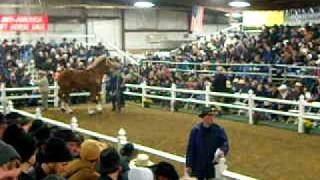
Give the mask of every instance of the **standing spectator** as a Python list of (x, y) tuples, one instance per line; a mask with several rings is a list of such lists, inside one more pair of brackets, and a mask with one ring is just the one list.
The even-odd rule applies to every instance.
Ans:
[(128, 180), (128, 173), (130, 169), (129, 164), (129, 163), (133, 156), (135, 151), (133, 144), (129, 143), (128, 143), (124, 145), (120, 151), (120, 156), (121, 154), (120, 161), (122, 169), (122, 180)]
[(11, 146), (0, 140), (0, 178), (1, 180), (10, 179), (17, 179), (20, 173), (20, 168), (18, 168), (19, 163), (21, 158), (20, 157), (16, 150)]
[(214, 77), (213, 84), (212, 84), (214, 88), (213, 89), (214, 92), (226, 92), (226, 82), (227, 80), (224, 74), (223, 73), (223, 69), (220, 65), (218, 68), (217, 66), (217, 70), (216, 73)]
[(34, 170), (30, 172), (30, 175), (36, 180), (41, 180), (47, 176), (53, 174), (60, 175), (64, 173), (66, 165), (71, 159), (72, 161), (72, 157), (64, 142), (61, 139), (57, 138), (52, 138), (50, 139), (49, 139), (45, 149), (44, 156), (44, 162), (37, 166)]
[(54, 137), (62, 139), (66, 144), (67, 147), (73, 158), (79, 158), (80, 154), (81, 144), (83, 140), (81, 139), (83, 139), (81, 135), (71, 130), (67, 129), (58, 129), (53, 135)]
[(70, 180), (95, 180), (98, 178), (98, 174), (96, 172), (96, 164), (98, 161), (100, 153), (100, 148), (97, 141), (91, 140), (86, 140), (81, 144), (80, 159), (77, 159), (69, 163), (64, 174), (62, 175), (64, 176)]
[(196, 177), (200, 180), (215, 178), (215, 170), (214, 165), (218, 162), (214, 162), (215, 154), (218, 149), (223, 153), (219, 156), (223, 156), (227, 155), (229, 148), (227, 136), (223, 128), (213, 122), (213, 110), (208, 107), (204, 107), (199, 115), (202, 120), (202, 122), (193, 127), (190, 134), (187, 148), (186, 159), (186, 172), (190, 175)]
[(48, 109), (48, 98), (49, 86), (48, 79), (46, 73), (47, 72), (41, 71), (40, 72), (40, 79), (38, 83), (39, 85), (39, 91), (41, 95), (42, 103), (42, 111), (44, 111)]
[(111, 147), (102, 151), (101, 155), (100, 153), (100, 158), (99, 173), (102, 175), (97, 179), (100, 180), (120, 180), (121, 178), (121, 173), (120, 175), (121, 169), (120, 160), (120, 156), (117, 151), (117, 150)]
[(165, 162), (159, 162), (159, 163), (151, 167), (152, 170), (154, 174), (156, 180), (179, 180), (179, 176), (175, 168), (172, 164)]
[(125, 103), (124, 95), (123, 93), (125, 89), (124, 83), (125, 83), (120, 72), (114, 72), (111, 76), (108, 89), (111, 98), (112, 104), (112, 111), (119, 110), (123, 107), (124, 107)]

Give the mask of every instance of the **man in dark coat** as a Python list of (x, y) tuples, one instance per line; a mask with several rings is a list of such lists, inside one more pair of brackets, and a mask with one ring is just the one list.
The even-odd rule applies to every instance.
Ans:
[(116, 149), (113, 148), (111, 147), (102, 151), (100, 155), (100, 162), (98, 166), (98, 172), (99, 172), (101, 176), (97, 179), (100, 180), (112, 180), (114, 179), (121, 180), (121, 171), (120, 156), (116, 150)]
[[(121, 107), (124, 107), (125, 101), (124, 95), (123, 93), (125, 89), (124, 82), (123, 78), (122, 77), (120, 72), (116, 72), (111, 75), (111, 76), (109, 84), (108, 91), (109, 92), (112, 103), (112, 111), (119, 110), (120, 110)], [(118, 107), (119, 109), (116, 108)]]
[(212, 84), (214, 88), (213, 91), (216, 92), (225, 92), (227, 91), (226, 82), (227, 81), (226, 77), (223, 73), (223, 69), (220, 65), (218, 68), (217, 66), (217, 70), (216, 73), (214, 77), (213, 84)]
[(219, 156), (226, 156), (228, 152), (229, 148), (227, 136), (223, 128), (213, 122), (213, 112), (211, 108), (205, 107), (199, 115), (200, 118), (202, 118), (202, 122), (194, 126), (190, 134), (189, 141), (187, 148), (186, 159), (186, 169), (189, 175), (196, 177), (200, 180), (215, 178), (215, 170), (214, 165), (217, 163), (213, 160), (216, 158), (215, 154), (218, 149), (224, 153)]

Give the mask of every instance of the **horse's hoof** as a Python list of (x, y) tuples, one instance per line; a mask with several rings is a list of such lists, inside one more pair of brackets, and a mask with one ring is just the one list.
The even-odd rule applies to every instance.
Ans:
[(97, 113), (93, 110), (89, 110), (88, 113), (90, 115), (95, 115)]

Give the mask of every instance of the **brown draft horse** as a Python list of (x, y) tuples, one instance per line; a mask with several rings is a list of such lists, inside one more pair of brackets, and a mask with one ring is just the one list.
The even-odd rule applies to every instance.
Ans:
[[(62, 71), (58, 78), (59, 91), (58, 95), (61, 101), (61, 110), (66, 111), (71, 114), (73, 113), (72, 109), (70, 108), (69, 103), (70, 98), (69, 96), (71, 92), (76, 91), (86, 90), (90, 92), (90, 101), (96, 103), (96, 107), (97, 111), (102, 111), (100, 91), (101, 91), (102, 79), (105, 74), (111, 72), (119, 67), (116, 63), (111, 62), (111, 60), (103, 56), (96, 58), (94, 62), (85, 70), (66, 70)], [(96, 111), (88, 107), (88, 114), (95, 114)]]

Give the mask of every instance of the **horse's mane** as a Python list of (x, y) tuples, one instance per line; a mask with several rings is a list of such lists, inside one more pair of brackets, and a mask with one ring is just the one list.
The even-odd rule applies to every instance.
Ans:
[(87, 70), (90, 70), (95, 68), (103, 62), (105, 62), (107, 60), (106, 57), (99, 57), (95, 59), (93, 63), (88, 66)]

